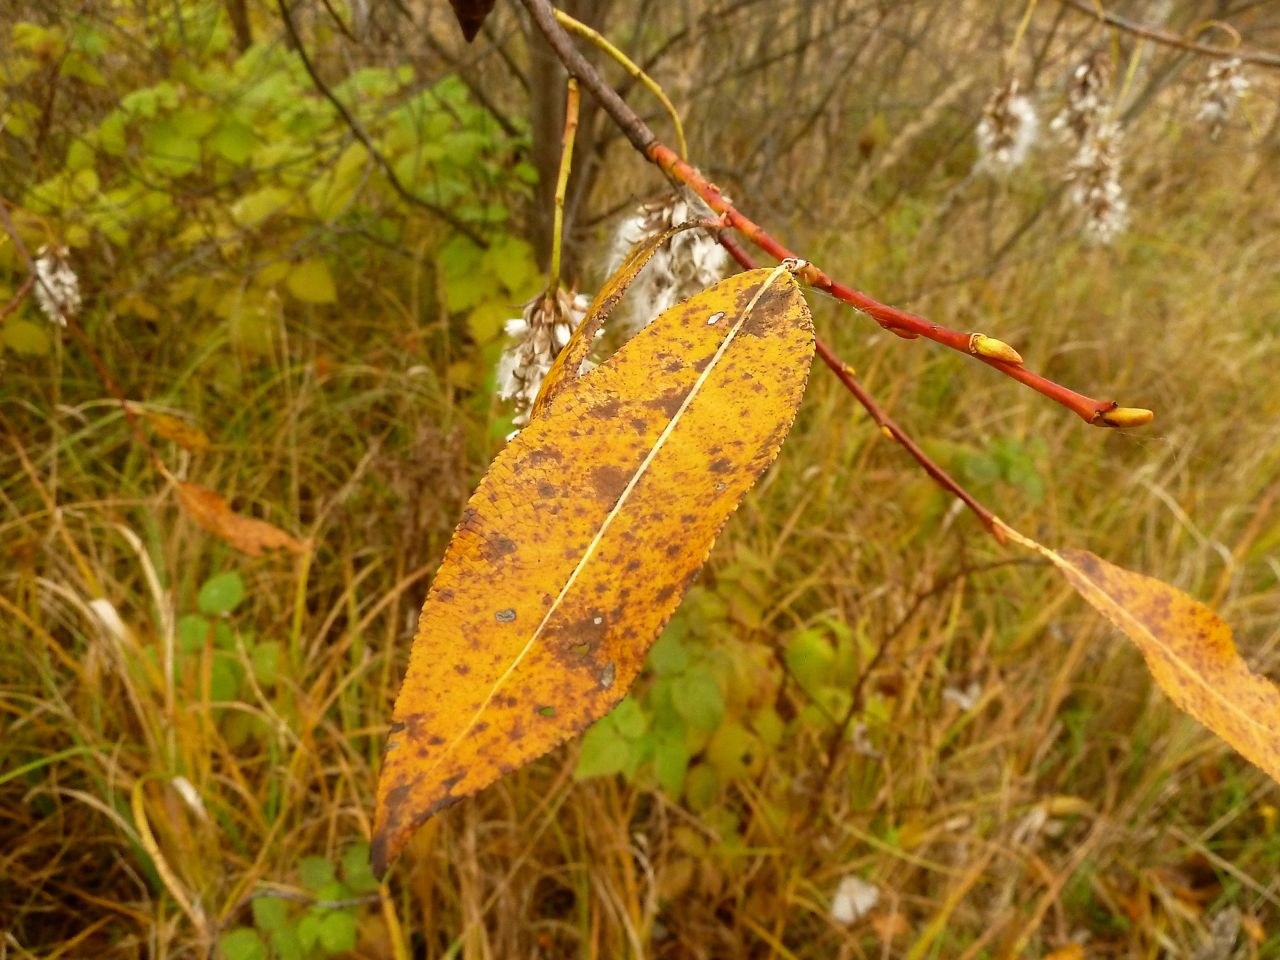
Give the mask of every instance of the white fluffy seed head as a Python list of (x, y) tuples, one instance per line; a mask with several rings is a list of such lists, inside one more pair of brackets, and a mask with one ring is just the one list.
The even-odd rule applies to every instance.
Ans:
[(1087, 138), (1091, 130), (1105, 120), (1109, 103), (1107, 92), (1110, 80), (1110, 69), (1107, 55), (1099, 51), (1074, 68), (1068, 78), (1065, 107), (1055, 116), (1049, 127), (1066, 142), (1077, 145)]
[(1011, 78), (1008, 82), (997, 88), (985, 106), (977, 131), (979, 154), (979, 167), (995, 176), (1007, 175), (1025, 162), (1038, 136), (1039, 118), (1033, 102), (1027, 96), (1020, 94), (1017, 78)]
[(1231, 117), (1239, 101), (1252, 84), (1243, 71), (1243, 63), (1238, 57), (1211, 63), (1199, 90), (1199, 103), (1196, 119), (1207, 127), (1210, 138), (1215, 140), (1219, 138), (1226, 123)]
[[(692, 229), (677, 234), (655, 254), (634, 281), (613, 315), (627, 335), (632, 335), (674, 304), (701, 291), (724, 277), (729, 267), (727, 255), (711, 231)], [(620, 222), (614, 236), (605, 270), (611, 274), (621, 265), (633, 248), (670, 228), (691, 220), (715, 215), (702, 200), (682, 188), (657, 200), (646, 203)]]
[(50, 322), (64, 327), (67, 320), (77, 314), (81, 305), (78, 278), (69, 262), (69, 250), (65, 247), (50, 248), (46, 246), (39, 249), (35, 263), (34, 294), (38, 307)]
[(556, 357), (567, 344), (573, 332), (583, 321), (590, 302), (589, 296), (560, 290), (549, 302), (541, 293), (524, 305), (521, 316), (506, 321), (505, 331), (514, 341), (500, 357), (497, 367), (497, 394), (500, 399), (514, 402), (516, 412), (512, 422), (518, 427), (526, 425), (535, 399)]
[(1069, 199), (1084, 213), (1083, 230), (1089, 242), (1100, 245), (1110, 245), (1128, 224), (1128, 206), (1119, 177), (1121, 160), (1122, 130), (1116, 121), (1107, 121), (1096, 125), (1069, 164), (1067, 178), (1070, 184)]

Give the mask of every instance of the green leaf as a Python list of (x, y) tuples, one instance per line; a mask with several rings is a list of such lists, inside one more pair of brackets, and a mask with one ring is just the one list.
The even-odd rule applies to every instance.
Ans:
[(64, 167), (69, 172), (75, 172), (92, 167), (94, 163), (94, 151), (89, 143), (81, 139), (75, 139), (68, 147)]
[(655, 776), (661, 788), (672, 797), (680, 797), (683, 788), (690, 760), (690, 756), (683, 731), (675, 728), (665, 728), (657, 731), (655, 740), (654, 769)]
[(227, 571), (208, 578), (200, 589), (197, 603), (200, 610), (204, 613), (210, 615), (226, 614), (235, 609), (245, 598), (246, 591), (242, 576), (236, 571)]
[(336, 876), (334, 866), (327, 858), (319, 856), (310, 856), (302, 858), (298, 866), (299, 878), (302, 886), (310, 892), (314, 893), (327, 884), (335, 882)]
[(336, 290), (328, 267), (323, 260), (309, 259), (298, 264), (291, 270), (286, 278), (286, 287), (293, 296), (301, 301), (309, 303), (333, 303), (336, 299)]
[(298, 943), (301, 951), (304, 956), (310, 953), (318, 945), (321, 920), (321, 916), (314, 912), (308, 912), (297, 922), (296, 931)]
[(718, 800), (720, 792), (720, 780), (714, 769), (703, 762), (692, 766), (687, 773), (684, 786), (685, 798), (691, 810), (698, 814), (712, 807)]
[(517, 309), (506, 303), (498, 301), (487, 301), (471, 310), (467, 317), (467, 327), (474, 340), (480, 343), (486, 343), (496, 338), (503, 329), (506, 321), (518, 313)]
[(576, 781), (621, 773), (630, 761), (631, 743), (619, 733), (615, 725), (607, 717), (588, 729), (582, 739), (577, 765), (574, 774)]
[(529, 284), (540, 279), (533, 257), (532, 247), (525, 240), (509, 235), (503, 235), (494, 241), (490, 247), (483, 253), (483, 264), (487, 271), (495, 275), (507, 290), (519, 298), (524, 295)]
[(618, 733), (623, 737), (630, 740), (635, 740), (644, 735), (648, 727), (648, 723), (643, 711), (638, 702), (633, 697), (627, 696), (619, 703), (610, 714), (610, 719)]
[(202, 650), (209, 636), (210, 621), (197, 614), (188, 614), (183, 616), (178, 620), (176, 629), (179, 648), (186, 653), (195, 653)]
[(475, 244), (463, 237), (454, 237), (443, 246), (438, 254), (437, 263), (443, 277), (446, 306), (450, 312), (462, 311), (482, 302), (490, 292), (492, 286), (487, 280), (481, 265), (483, 253)]
[(250, 659), (254, 676), (258, 683), (264, 686), (274, 686), (278, 679), (281, 644), (277, 641), (266, 641), (253, 645), (250, 655)]
[(685, 631), (682, 625), (677, 626), (673, 621), (660, 636), (648, 654), (647, 663), (659, 675), (677, 674), (685, 670), (689, 662), (689, 654), (683, 643)]
[(762, 758), (761, 743), (739, 723), (726, 723), (716, 731), (706, 749), (707, 762), (715, 769), (721, 780), (726, 782), (747, 777), (757, 769)]
[(276, 960), (304, 960), (306, 953), (303, 949), (297, 932), (293, 926), (284, 926), (271, 932), (269, 939), (270, 945)]
[(248, 125), (234, 118), (225, 118), (207, 140), (208, 145), (216, 154), (235, 166), (243, 166), (259, 142), (254, 130)]
[(263, 188), (243, 196), (231, 206), (231, 215), (237, 224), (247, 227), (256, 226), (270, 217), (285, 211), (294, 201), (296, 195), (286, 188), (273, 186)]
[(724, 716), (725, 706), (719, 683), (709, 669), (703, 665), (699, 665), (673, 680), (672, 696), (675, 709), (690, 725), (705, 730), (713, 730), (719, 726)]
[(237, 700), (244, 674), (243, 666), (234, 655), (219, 651), (214, 654), (210, 667), (210, 681), (209, 698), (210, 702), (227, 703)]
[(21, 355), (38, 356), (46, 355), (51, 351), (52, 341), (46, 324), (40, 324), (21, 319), (12, 319), (0, 329), (0, 338), (6, 348)]
[(345, 882), (352, 892), (359, 895), (375, 892), (379, 885), (372, 872), (369, 845), (365, 843), (357, 843), (348, 847), (343, 856), (342, 869)]
[(119, 157), (125, 153), (127, 146), (126, 133), (128, 122), (127, 114), (119, 110), (115, 110), (105, 116), (97, 129), (95, 137), (98, 146), (107, 154)]
[(357, 928), (356, 919), (351, 911), (330, 911), (321, 921), (318, 933), (319, 944), (325, 951), (335, 954), (353, 951), (357, 942)]
[(188, 137), (183, 131), (180, 123), (171, 118), (157, 121), (146, 130), (143, 137), (143, 148), (148, 166), (159, 172), (174, 177), (181, 177), (193, 172), (198, 165), (200, 157), (200, 143)]
[(817, 691), (834, 680), (836, 653), (824, 630), (819, 628), (800, 631), (788, 642), (784, 655), (784, 661), (788, 670), (808, 696), (816, 696)]
[(284, 901), (278, 897), (266, 896), (257, 896), (250, 902), (255, 925), (260, 930), (267, 933), (285, 928), (288, 924), (288, 909)]
[(218, 943), (220, 956), (225, 960), (267, 960), (268, 956), (267, 945), (254, 929), (247, 927), (238, 927), (220, 936)]

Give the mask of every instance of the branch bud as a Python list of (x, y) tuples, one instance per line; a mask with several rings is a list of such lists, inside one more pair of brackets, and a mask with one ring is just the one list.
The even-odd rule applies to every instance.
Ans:
[(973, 354), (998, 360), (1012, 364), (1019, 365), (1023, 364), (1023, 359), (1017, 351), (1005, 342), (979, 333), (974, 333), (970, 336), (969, 345), (969, 351)]
[(1117, 428), (1123, 428), (1145, 426), (1153, 421), (1154, 415), (1152, 411), (1141, 408), (1116, 407), (1112, 409), (1098, 412), (1093, 421), (1095, 425)]

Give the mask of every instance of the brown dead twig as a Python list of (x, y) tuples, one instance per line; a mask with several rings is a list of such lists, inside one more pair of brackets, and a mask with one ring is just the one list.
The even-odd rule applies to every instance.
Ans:
[(1068, 8), (1090, 17), (1106, 25), (1156, 43), (1188, 52), (1220, 59), (1236, 59), (1248, 63), (1269, 68), (1280, 68), (1280, 54), (1241, 46), (1232, 47), (1203, 43), (1122, 16), (1103, 9), (1100, 4), (1092, 3), (1087, 0), (1058, 0)]

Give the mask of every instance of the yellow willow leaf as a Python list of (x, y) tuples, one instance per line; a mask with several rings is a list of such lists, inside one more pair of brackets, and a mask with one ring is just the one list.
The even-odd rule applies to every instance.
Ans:
[(378, 787), (372, 861), (380, 877), (417, 826), (437, 811), (549, 751), (612, 709), (635, 680), (649, 647), (678, 604), (726, 520), (775, 455), (790, 428), (807, 379), (815, 344), (809, 313), (796, 281), (783, 271), (758, 270), (731, 277), (661, 315), (601, 366), (574, 381), (498, 455), (463, 512), (422, 611), (403, 688), (397, 700)]
[(564, 387), (577, 377), (582, 364), (587, 358), (603, 323), (623, 297), (626, 291), (655, 253), (674, 236), (689, 229), (714, 225), (716, 221), (694, 220), (677, 225), (635, 246), (617, 269), (604, 283), (589, 306), (582, 322), (576, 329), (544, 378), (531, 410), (531, 419), (538, 416)]
[(1190, 714), (1280, 783), (1280, 692), (1274, 684), (1252, 672), (1237, 652), (1230, 627), (1209, 608), (1164, 582), (1120, 568), (1084, 550), (1054, 551), (1001, 524), (1006, 536), (1049, 559), (1081, 595), (1138, 646), (1157, 684), (1179, 708)]

